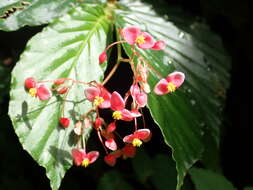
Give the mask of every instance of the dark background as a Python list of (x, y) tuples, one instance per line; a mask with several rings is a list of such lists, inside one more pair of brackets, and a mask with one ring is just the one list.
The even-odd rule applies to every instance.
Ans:
[[(236, 1), (226, 0), (169, 0), (157, 0), (165, 3), (169, 6), (173, 5), (181, 7), (185, 11), (197, 16), (204, 17), (214, 32), (218, 33), (222, 38), (225, 47), (232, 59), (231, 82), (231, 86), (228, 91), (226, 105), (224, 112), (225, 118), (224, 122), (225, 126), (222, 131), (221, 146), (221, 164), (224, 174), (238, 189), (242, 189), (243, 187), (253, 185), (252, 170), (253, 172), (252, 139), (250, 117), (249, 112), (251, 100), (251, 64), (253, 64), (252, 41), (253, 30), (250, 27), (252, 14), (249, 1), (245, 0)], [(0, 176), (0, 190), (11, 189), (49, 189), (49, 181), (46, 177), (43, 169), (24, 151), (19, 143), (7, 114), (8, 110), (8, 86), (0, 94)], [(2, 85), (4, 83), (8, 84), (11, 69), (12, 69), (20, 54), (23, 50), (27, 41), (35, 34), (43, 28), (41, 27), (26, 27), (14, 32), (0, 32), (0, 62), (7, 72), (0, 77)], [(99, 163), (98, 169), (91, 167), (84, 171), (84, 170), (75, 167), (68, 171), (63, 181), (61, 189), (77, 189), (84, 188), (90, 185), (95, 189), (97, 181), (105, 171), (111, 169)], [(118, 167), (127, 172), (132, 171), (125, 168), (130, 164), (126, 160), (125, 163), (119, 163)], [(112, 86), (117, 83), (117, 74), (109, 84)], [(135, 184), (138, 189), (145, 189), (137, 184)], [(157, 138), (161, 138), (160, 134), (157, 134)], [(153, 143), (159, 143), (159, 139)], [(103, 173), (96, 173), (101, 170)]]

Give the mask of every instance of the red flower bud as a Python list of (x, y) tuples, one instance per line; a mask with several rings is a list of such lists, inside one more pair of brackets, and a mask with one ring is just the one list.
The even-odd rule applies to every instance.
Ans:
[(128, 144), (126, 145), (122, 148), (123, 158), (127, 158), (128, 157), (133, 158), (136, 154), (136, 146), (135, 148), (132, 144)]
[(62, 127), (67, 128), (68, 127), (70, 123), (70, 119), (68, 118), (61, 117), (59, 120), (60, 123)]
[(110, 166), (115, 166), (116, 162), (116, 157), (113, 155), (109, 154), (104, 157), (104, 161)]
[(107, 132), (109, 133), (114, 131), (116, 128), (116, 124), (117, 123), (113, 122), (109, 124), (107, 128)]
[(65, 81), (65, 79), (63, 78), (58, 78), (60, 79), (56, 79), (54, 82), (55, 85), (59, 85), (64, 83)]
[(34, 78), (32, 77), (30, 77), (26, 79), (25, 82), (25, 87), (28, 89), (37, 87), (36, 86), (36, 82)]
[(102, 124), (102, 118), (98, 118), (100, 117), (96, 118), (96, 119), (94, 123), (94, 128), (97, 130)]
[(61, 88), (57, 88), (57, 92), (60, 94), (65, 94), (68, 90), (70, 88), (66, 87), (59, 87)]
[(100, 54), (99, 59), (99, 64), (103, 64), (107, 59), (107, 55), (105, 51), (104, 51)]

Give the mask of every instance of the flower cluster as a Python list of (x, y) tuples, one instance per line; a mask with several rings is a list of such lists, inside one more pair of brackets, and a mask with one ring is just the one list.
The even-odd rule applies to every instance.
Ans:
[[(90, 164), (96, 161), (100, 154), (99, 151), (93, 151), (87, 152), (85, 138), (81, 138), (84, 134), (85, 130), (92, 127), (97, 134), (98, 139), (105, 151), (104, 162), (111, 166), (114, 166), (118, 158), (122, 157), (123, 159), (135, 157), (137, 147), (140, 147), (143, 143), (148, 142), (151, 138), (151, 131), (145, 125), (145, 121), (140, 128), (138, 120), (140, 117), (144, 120), (142, 112), (142, 108), (147, 105), (148, 98), (148, 94), (151, 90), (148, 80), (149, 71), (151, 70), (158, 74), (162, 79), (154, 86), (153, 92), (158, 95), (162, 95), (174, 92), (178, 88), (184, 83), (185, 75), (181, 72), (176, 72), (171, 73), (165, 78), (148, 63), (140, 53), (138, 53), (138, 48), (154, 50), (163, 50), (166, 46), (164, 41), (155, 41), (152, 36), (136, 27), (126, 27), (119, 31), (122, 40), (110, 44), (99, 56), (99, 63), (102, 64), (107, 60), (107, 50), (115, 45), (119, 46), (122, 42), (131, 45), (132, 55), (129, 59), (123, 59), (119, 53), (117, 62), (115, 66), (102, 83), (92, 81), (87, 83), (69, 78), (62, 78), (54, 80), (44, 81), (36, 81), (34, 78), (30, 77), (25, 80), (25, 87), (28, 93), (33, 97), (37, 97), (41, 100), (47, 100), (51, 98), (53, 93), (63, 97), (62, 110), (62, 114), (59, 120), (59, 125), (63, 128), (68, 128), (73, 123), (73, 131), (77, 138), (76, 148), (72, 149), (72, 156), (74, 165), (87, 167)], [(68, 81), (78, 85), (84, 85), (84, 96), (92, 105), (90, 110), (82, 115), (78, 121), (74, 121), (64, 115), (64, 107), (70, 88)], [(123, 62), (129, 63), (133, 72), (133, 82), (127, 93), (123, 96), (116, 91), (110, 92), (106, 89), (105, 85), (117, 68), (118, 64)], [(117, 130), (119, 127), (119, 120), (127, 122), (132, 122), (134, 126), (134, 130), (129, 132), (129, 129), (126, 129), (126, 136), (122, 137)], [(111, 111), (111, 118), (102, 118), (99, 113), (102, 108)], [(53, 83), (51, 89), (43, 83)], [(137, 63), (133, 62), (137, 59)]]

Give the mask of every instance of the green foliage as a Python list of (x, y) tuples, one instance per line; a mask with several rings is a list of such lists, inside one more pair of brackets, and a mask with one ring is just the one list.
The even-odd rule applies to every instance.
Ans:
[[(208, 129), (215, 140), (217, 144), (219, 140), (219, 127), (221, 123), (220, 110), (224, 97), (224, 93), (228, 85), (229, 73), (228, 75), (229, 61), (222, 47), (220, 39), (209, 31), (207, 26), (196, 21), (188, 20), (176, 19), (175, 15), (168, 15), (169, 21), (159, 16), (146, 4), (136, 1), (123, 1), (122, 6), (124, 5), (125, 9), (117, 11), (116, 16), (116, 24), (117, 28), (122, 28), (128, 25), (142, 26), (142, 29), (153, 35), (157, 40), (162, 39), (166, 41), (167, 47), (165, 51), (139, 50), (148, 62), (165, 77), (174, 70), (183, 71), (186, 75), (186, 82), (183, 88), (173, 94), (160, 97), (152, 93), (149, 96), (148, 106), (154, 119), (160, 128), (164, 136), (166, 142), (173, 150), (173, 157), (177, 164), (178, 178), (178, 183), (177, 190), (183, 185), (183, 179), (188, 169), (198, 160), (199, 160), (204, 149), (203, 135), (205, 130)], [(151, 72), (149, 79), (149, 84), (153, 88), (159, 79), (156, 73)], [(130, 57), (131, 55), (130, 45), (124, 45), (126, 51)], [(215, 49), (212, 45), (215, 44)]]
[(236, 190), (230, 182), (223, 176), (214, 172), (208, 170), (197, 168), (196, 169), (195, 167), (191, 169), (189, 173), (190, 173), (193, 183), (195, 184), (196, 190)]
[[(62, 129), (58, 124), (58, 120), (61, 115), (61, 107), (63, 104), (61, 97), (54, 97), (47, 101), (42, 102), (29, 96), (25, 91), (24, 86), (24, 80), (28, 77), (34, 77), (39, 80), (45, 80), (65, 77), (88, 82), (93, 80), (100, 81), (103, 77), (104, 70), (98, 64), (98, 57), (101, 51), (105, 48), (108, 38), (107, 34), (110, 32), (110, 21), (107, 16), (106, 9), (101, 5), (92, 6), (90, 5), (84, 5), (73, 10), (64, 16), (56, 20), (29, 41), (25, 50), (12, 73), (12, 89), (10, 94), (11, 98), (9, 109), (9, 113), (17, 135), (25, 150), (27, 150), (38, 163), (46, 168), (47, 175), (51, 182), (52, 189), (57, 189), (67, 169), (72, 166), (71, 149), (75, 143), (73, 132), (73, 122), (67, 130)], [(84, 100), (84, 88), (77, 85), (73, 85), (70, 92), (67, 97), (72, 102), (66, 102), (65, 107), (65, 116), (71, 118), (75, 121), (80, 119), (77, 113), (82, 114), (90, 110), (91, 104)], [(85, 138), (88, 138), (90, 129), (87, 129)]]

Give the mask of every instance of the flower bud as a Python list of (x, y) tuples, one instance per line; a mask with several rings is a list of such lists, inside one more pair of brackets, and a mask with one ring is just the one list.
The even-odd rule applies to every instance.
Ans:
[(104, 51), (100, 54), (99, 59), (99, 64), (103, 64), (107, 59), (107, 55), (105, 51)]
[(25, 82), (25, 88), (30, 89), (31, 88), (35, 88), (36, 86), (36, 82), (34, 78), (32, 77), (30, 77), (26, 79)]
[(62, 127), (67, 128), (68, 127), (70, 123), (70, 119), (68, 118), (62, 117), (59, 119), (59, 123), (60, 123)]
[(58, 78), (60, 79), (56, 79), (54, 82), (55, 85), (59, 85), (64, 83), (65, 81), (65, 79), (63, 78)]

